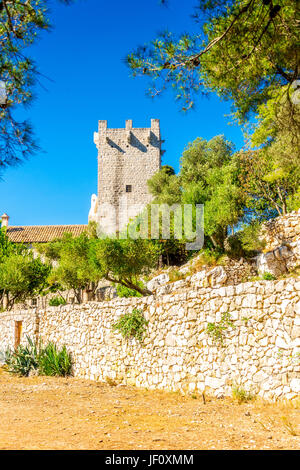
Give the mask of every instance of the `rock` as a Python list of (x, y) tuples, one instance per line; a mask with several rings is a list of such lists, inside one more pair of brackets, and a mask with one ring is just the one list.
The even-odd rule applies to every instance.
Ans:
[(290, 383), (290, 387), (293, 392), (298, 393), (300, 392), (300, 379), (296, 378), (293, 378), (295, 379), (292, 379)]
[(206, 377), (205, 380), (205, 385), (214, 389), (218, 389), (224, 386), (225, 382), (225, 380), (224, 379), (220, 379), (212, 377)]
[(154, 291), (159, 287), (169, 282), (169, 275), (166, 273), (164, 273), (157, 276), (150, 280), (147, 284), (147, 289), (151, 291)]
[(203, 287), (204, 283), (205, 278), (206, 280), (207, 274), (205, 270), (203, 270), (196, 273), (197, 274), (192, 275), (190, 281), (193, 286), (202, 287)]
[(214, 287), (220, 286), (226, 283), (227, 275), (223, 266), (217, 266), (210, 271), (207, 276), (209, 280), (209, 284)]
[[(287, 272), (287, 269), (285, 259), (280, 257), (280, 250), (259, 254), (256, 259), (256, 263), (259, 274), (269, 273), (276, 277)], [(274, 255), (276, 251), (277, 256)]]

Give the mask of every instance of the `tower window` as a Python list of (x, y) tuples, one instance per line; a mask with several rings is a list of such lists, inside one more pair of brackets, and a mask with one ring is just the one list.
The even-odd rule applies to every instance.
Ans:
[(126, 193), (128, 193), (132, 192), (132, 185), (126, 185)]

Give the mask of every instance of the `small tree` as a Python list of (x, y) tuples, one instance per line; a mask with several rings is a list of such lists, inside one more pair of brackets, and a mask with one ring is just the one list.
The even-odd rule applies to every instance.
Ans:
[(140, 276), (148, 274), (152, 268), (156, 265), (159, 254), (159, 250), (157, 246), (149, 240), (139, 239), (115, 239), (105, 238), (105, 239), (93, 241), (94, 262), (96, 266), (97, 271), (101, 272), (101, 276), (111, 282), (116, 283), (135, 290), (143, 295), (150, 295), (153, 293), (146, 288), (141, 286), (138, 280)]
[(91, 241), (85, 232), (78, 237), (74, 237), (70, 234), (66, 234), (59, 240), (55, 240), (44, 246), (37, 247), (38, 251), (43, 254), (49, 259), (57, 262), (57, 266), (53, 270), (49, 278), (49, 283), (58, 283), (64, 288), (73, 290), (79, 304), (82, 300), (81, 295), (82, 290), (91, 288), (95, 288), (95, 284), (101, 277), (101, 273), (98, 272), (96, 265), (92, 262), (91, 253)]
[(28, 298), (34, 297), (41, 294), (48, 286), (47, 279), (51, 270), (51, 266), (42, 262), (39, 258), (33, 258), (32, 252), (28, 252), (25, 254), (13, 254), (10, 256), (6, 257), (1, 265), (0, 274), (0, 289), (2, 289), (4, 293), (8, 295), (8, 308), (11, 308), (15, 302), (20, 302)]

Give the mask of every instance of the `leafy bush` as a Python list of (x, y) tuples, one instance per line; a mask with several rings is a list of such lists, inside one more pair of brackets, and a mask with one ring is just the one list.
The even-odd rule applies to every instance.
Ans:
[(40, 375), (57, 376), (63, 376), (70, 375), (71, 371), (72, 363), (70, 354), (67, 351), (65, 346), (59, 351), (53, 343), (50, 343), (44, 348), (41, 343), (38, 344), (34, 342), (27, 335), (27, 345), (19, 345), (15, 352), (8, 348), (5, 354), (5, 363), (9, 372), (22, 376), (28, 376), (31, 370), (36, 370)]
[(242, 230), (238, 234), (241, 244), (242, 248), (247, 252), (252, 253), (250, 252), (261, 251), (266, 247), (266, 242), (264, 239), (260, 239), (259, 237), (261, 229), (261, 225), (258, 221), (254, 221), (248, 225), (244, 225)]
[(300, 187), (295, 194), (291, 195), (287, 198), (287, 209), (289, 212), (292, 211), (298, 210), (300, 207)]
[(225, 241), (225, 247), (227, 255), (231, 258), (236, 259), (240, 259), (241, 257), (245, 257), (247, 256), (247, 252), (243, 246), (242, 241), (240, 235), (243, 232), (238, 232), (233, 235), (230, 235)]
[(57, 296), (52, 298), (49, 300), (49, 306), (55, 306), (64, 305), (66, 304), (66, 300), (61, 296)]
[(206, 331), (212, 338), (214, 342), (221, 344), (223, 347), (224, 341), (224, 334), (228, 327), (234, 327), (234, 326), (229, 313), (228, 312), (222, 314), (221, 320), (218, 324), (212, 323), (208, 323)]
[(169, 282), (175, 282), (184, 279), (185, 276), (184, 273), (183, 273), (176, 269), (171, 269), (169, 273)]
[(207, 265), (210, 266), (216, 266), (217, 262), (221, 255), (220, 251), (216, 249), (215, 249), (206, 248), (201, 250), (197, 256), (197, 258), (193, 265), (196, 269), (196, 270), (200, 270), (202, 267)]
[(124, 338), (135, 337), (137, 340), (142, 341), (144, 332), (146, 331), (146, 326), (148, 323), (145, 318), (141, 310), (137, 309), (133, 309), (132, 313), (127, 313), (121, 316), (118, 321), (114, 324), (112, 328), (120, 332)]
[(54, 343), (49, 343), (40, 353), (38, 362), (39, 366), (39, 374), (47, 376), (65, 376), (70, 375), (71, 371), (72, 363), (70, 354), (67, 351), (65, 346), (59, 351)]
[(264, 272), (266, 273), (263, 273), (262, 278), (264, 280), (276, 280), (276, 277), (272, 274), (268, 272)]
[(22, 376), (28, 376), (31, 370), (38, 370), (39, 346), (34, 343), (28, 336), (27, 338), (27, 345), (19, 345), (15, 351), (7, 349), (5, 356), (5, 363), (7, 367), (8, 371), (14, 374)]

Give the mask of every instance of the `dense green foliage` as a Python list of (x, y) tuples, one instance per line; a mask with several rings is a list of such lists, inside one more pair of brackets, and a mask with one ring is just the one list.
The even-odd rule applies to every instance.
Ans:
[[(133, 289), (129, 289), (129, 288), (122, 285), (121, 284), (117, 284), (116, 287), (116, 289), (118, 297), (122, 298), (137, 297), (142, 297), (142, 294), (139, 292)], [(142, 282), (138, 281), (137, 284), (140, 286), (138, 287), (144, 288), (144, 286)]]
[(27, 336), (27, 345), (19, 345), (15, 351), (8, 348), (6, 352), (5, 363), (9, 371), (14, 374), (22, 376), (28, 376), (31, 370), (38, 370), (38, 364), (39, 352), (40, 346), (35, 343)]
[(14, 374), (22, 376), (28, 376), (31, 371), (36, 371), (36, 374), (50, 376), (66, 376), (71, 374), (72, 360), (64, 345), (60, 350), (53, 343), (49, 343), (47, 346), (43, 347), (42, 343), (37, 343), (27, 336), (27, 344), (24, 345), (20, 344), (16, 350), (7, 349), (5, 357), (5, 363), (9, 371)]
[[(180, 173), (176, 175), (167, 173), (164, 168), (150, 179), (148, 183), (150, 190), (155, 198), (154, 202), (174, 204), (179, 202), (183, 204), (204, 204), (204, 232), (216, 249), (223, 249), (228, 227), (236, 224), (243, 215), (243, 208), (246, 201), (238, 179), (239, 161), (233, 154), (233, 145), (222, 136), (217, 136), (209, 141), (199, 138), (187, 146), (182, 155)], [(160, 181), (160, 190), (156, 189), (156, 181)], [(169, 184), (169, 179), (176, 180), (176, 184)]]
[(78, 237), (74, 237), (70, 234), (66, 234), (59, 240), (55, 240), (48, 244), (42, 245), (37, 247), (38, 251), (46, 256), (49, 260), (58, 262), (57, 266), (53, 268), (49, 280), (50, 284), (58, 284), (67, 290), (72, 288), (79, 303), (81, 302), (82, 290), (85, 289), (93, 288), (92, 284), (99, 280), (101, 277), (91, 257), (91, 248), (92, 240), (84, 233)]
[(105, 238), (101, 239), (89, 238), (87, 234), (83, 234), (78, 237), (72, 237), (69, 233), (60, 239), (36, 248), (50, 260), (57, 261), (58, 265), (54, 267), (49, 278), (49, 283), (57, 283), (67, 289), (73, 289), (78, 301), (81, 302), (81, 294), (83, 289), (94, 291), (99, 280), (104, 279), (123, 286), (128, 289), (134, 290), (143, 295), (152, 294), (139, 281), (139, 277), (146, 274), (156, 265), (159, 253), (158, 247), (149, 240), (137, 239), (117, 239)]
[(148, 323), (145, 318), (141, 310), (137, 309), (133, 309), (133, 311), (129, 313), (122, 315), (119, 319), (113, 326), (113, 330), (119, 331), (125, 339), (131, 338), (135, 338), (139, 341), (142, 341)]
[(64, 346), (59, 350), (54, 343), (50, 343), (45, 347), (41, 349), (38, 360), (38, 367), (40, 375), (51, 376), (67, 376), (71, 374), (72, 362), (71, 356), (67, 351), (66, 347)]
[(143, 295), (153, 294), (147, 288), (141, 287), (138, 281), (139, 277), (148, 274), (152, 268), (156, 266), (159, 254), (158, 247), (149, 240), (141, 239), (114, 239), (107, 238), (94, 241), (94, 261), (102, 277), (114, 283), (120, 284), (127, 288), (135, 290)]
[(232, 100), (238, 119), (244, 119), (262, 103), (266, 101), (273, 90), (283, 85), (291, 85), (299, 74), (299, 34), (297, 16), (299, 12), (297, 4), (294, 0), (277, 0), (276, 4), (269, 0), (198, 0), (195, 17), (196, 21), (195, 31), (177, 36), (168, 31), (163, 33), (149, 44), (140, 47), (128, 56), (127, 61), (134, 75), (146, 75), (152, 79), (150, 93), (155, 96), (168, 86), (172, 86), (176, 94), (176, 98), (181, 100), (184, 110), (194, 105), (195, 93), (213, 91), (223, 98)]
[(6, 295), (8, 300), (8, 308), (12, 307), (13, 303), (24, 301), (25, 299), (35, 297), (44, 293), (49, 288), (47, 280), (51, 270), (51, 266), (43, 262), (24, 246), (17, 245), (10, 242), (5, 232), (5, 229), (0, 229), (0, 302)]
[(49, 306), (57, 306), (64, 305), (66, 304), (66, 300), (62, 297), (60, 296), (56, 296), (52, 298), (49, 301)]

